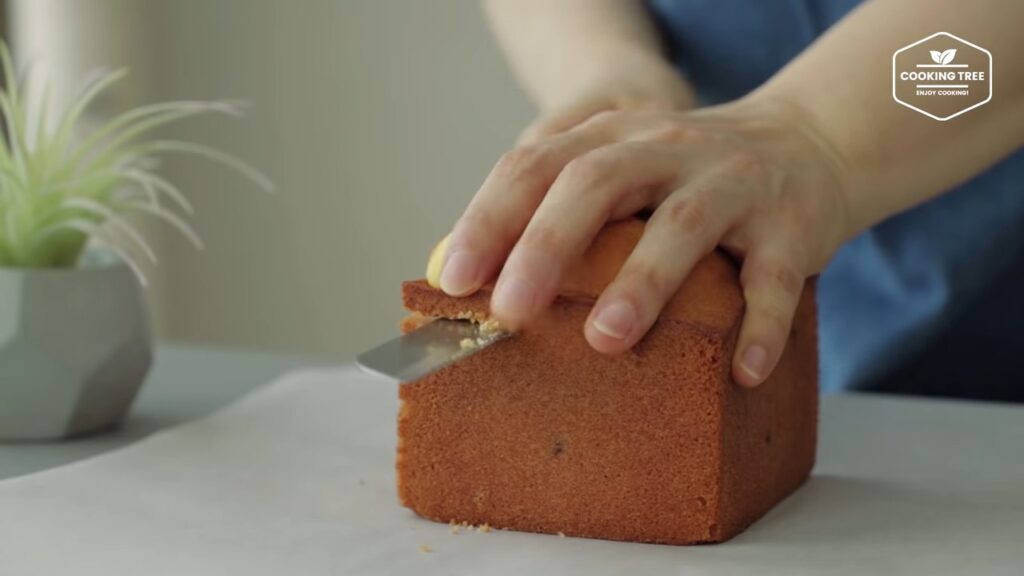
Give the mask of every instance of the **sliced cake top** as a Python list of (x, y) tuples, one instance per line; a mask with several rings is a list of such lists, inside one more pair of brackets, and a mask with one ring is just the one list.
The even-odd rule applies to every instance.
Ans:
[[(662, 318), (698, 324), (718, 332), (726, 332), (739, 321), (744, 305), (736, 264), (727, 256), (715, 250), (700, 261), (662, 312)], [(560, 301), (593, 302), (614, 278), (640, 239), (645, 223), (636, 218), (607, 225), (581, 259), (568, 270), (562, 283), (555, 305)], [(487, 316), (487, 307), (494, 282), (489, 282), (477, 293), (468, 297), (456, 298), (448, 296), (438, 289), (430, 287), (425, 279), (403, 283), (403, 295), (407, 309), (429, 316), (442, 317), (472, 316), (478, 319)]]

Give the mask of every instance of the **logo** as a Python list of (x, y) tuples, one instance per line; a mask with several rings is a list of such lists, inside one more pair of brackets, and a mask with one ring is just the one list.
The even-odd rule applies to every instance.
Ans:
[(893, 97), (896, 102), (939, 121), (946, 121), (987, 103), (992, 98), (992, 57), (989, 51), (966, 40), (945, 32), (939, 32), (899, 49), (893, 55)]

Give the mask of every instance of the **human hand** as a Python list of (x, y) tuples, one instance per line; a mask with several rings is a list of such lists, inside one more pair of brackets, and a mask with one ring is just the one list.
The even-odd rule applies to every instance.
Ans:
[(602, 112), (572, 128), (515, 149), (502, 157), (454, 227), (441, 271), (441, 289), (454, 296), (470, 294), (500, 271), (491, 300), (492, 313), (504, 326), (521, 327), (553, 301), (566, 268), (581, 255), (607, 221), (624, 218), (644, 209), (654, 209), (639, 244), (595, 304), (584, 327), (586, 340), (598, 351), (611, 354), (627, 351), (644, 335), (695, 264), (718, 245), (744, 261), (740, 277), (747, 306), (732, 366), (733, 376), (741, 385), (754, 386), (766, 380), (782, 353), (805, 279), (821, 271), (835, 250), (854, 232), (849, 229), (845, 164), (800, 112), (774, 101), (752, 100), (690, 112), (662, 110), (615, 110)]
[(637, 55), (631, 58), (621, 54), (617, 62), (609, 63), (597, 77), (581, 77), (567, 78), (559, 88), (559, 103), (553, 105), (523, 131), (518, 141), (518, 145), (530, 145), (575, 127), (598, 113), (617, 110), (685, 110), (695, 107), (695, 97), (686, 82), (664, 60), (651, 58), (645, 55)]

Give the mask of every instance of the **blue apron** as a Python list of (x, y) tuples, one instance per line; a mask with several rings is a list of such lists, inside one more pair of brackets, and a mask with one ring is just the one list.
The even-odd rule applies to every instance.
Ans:
[[(1024, 401), (1024, 179), (1024, 149), (1018, 151), (981, 175), (929, 202), (880, 223), (843, 246), (820, 277), (818, 285), (821, 385), (824, 392), (855, 389), (982, 399)], [(695, 88), (703, 105), (737, 99), (762, 84), (858, 4), (858, 0), (794, 0), (767, 2), (752, 0), (649, 0), (648, 5), (662, 31), (674, 62)]]

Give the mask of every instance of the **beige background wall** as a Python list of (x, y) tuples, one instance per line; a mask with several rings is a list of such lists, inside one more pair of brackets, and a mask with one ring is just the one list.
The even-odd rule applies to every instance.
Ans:
[(503, 63), (475, 2), (395, 0), (301, 1), (247, 0), (19, 0), (12, 9), (17, 48), (42, 54), (64, 79), (98, 63), (134, 65), (136, 82), (113, 100), (241, 97), (254, 105), (244, 121), (213, 117), (173, 129), (173, 135), (223, 147), (260, 167), (276, 182), (280, 194), (268, 198), (232, 173), (205, 163), (169, 161), (165, 171), (190, 194), (197, 207), (196, 225), (209, 247), (199, 254), (174, 234), (161, 234), (161, 261), (151, 293), (159, 334), (165, 338), (298, 352), (343, 360), (395, 332), (401, 313), (398, 285), (402, 279), (421, 275), (428, 249), (446, 231), (490, 167), (533, 113)]

